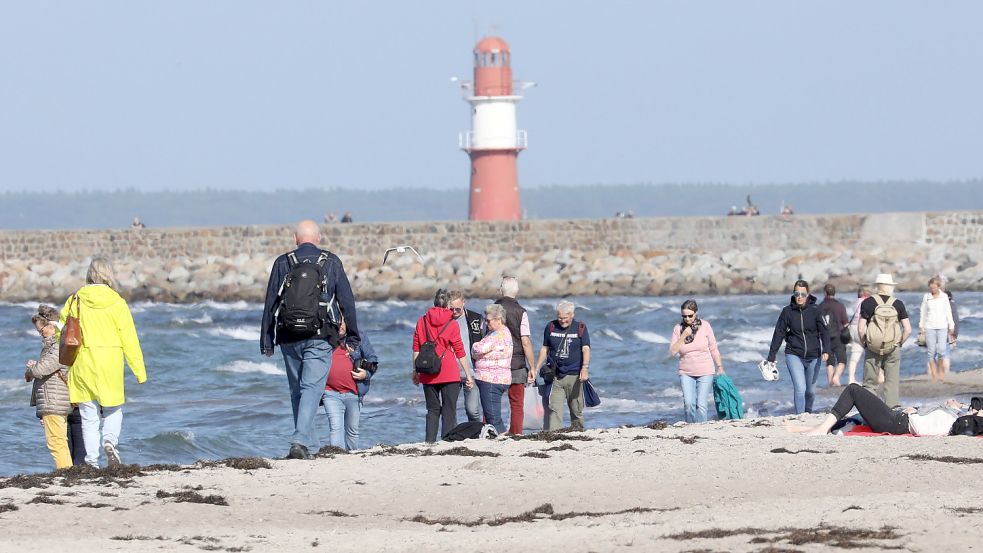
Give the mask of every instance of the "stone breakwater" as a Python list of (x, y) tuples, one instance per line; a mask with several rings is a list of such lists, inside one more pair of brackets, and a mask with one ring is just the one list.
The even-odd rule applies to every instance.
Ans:
[[(818, 285), (830, 279), (844, 290), (872, 280), (877, 272), (893, 272), (903, 290), (923, 289), (929, 276), (942, 270), (951, 280), (952, 289), (983, 291), (983, 212), (856, 215), (775, 217), (716, 217), (529, 221), (515, 222), (421, 222), (417, 223), (324, 225), (322, 246), (341, 256), (358, 299), (421, 299), (430, 297), (437, 286), (461, 288), (474, 297), (494, 297), (502, 274), (519, 277), (523, 296), (602, 295), (693, 295), (785, 292), (800, 277)], [(169, 302), (263, 300), (272, 259), (293, 247), (291, 226), (249, 226), (213, 228), (76, 231), (0, 231), (0, 301), (62, 301), (82, 284), (90, 258), (100, 255), (113, 259), (125, 298)], [(383, 265), (385, 248), (410, 244), (422, 254), (423, 262), (410, 253), (395, 254)]]

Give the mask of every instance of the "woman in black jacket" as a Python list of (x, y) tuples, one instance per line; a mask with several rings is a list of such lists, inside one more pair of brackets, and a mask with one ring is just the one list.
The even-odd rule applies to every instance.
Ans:
[(820, 357), (824, 362), (828, 359), (829, 343), (828, 329), (816, 304), (816, 298), (809, 293), (809, 284), (803, 280), (797, 280), (794, 285), (790, 304), (784, 307), (777, 321), (767, 360), (774, 363), (779, 348), (784, 340), (786, 345), (785, 352), (786, 363), (793, 385), (793, 399), (796, 413), (811, 412), (815, 395), (814, 389), (818, 374), (817, 362)]

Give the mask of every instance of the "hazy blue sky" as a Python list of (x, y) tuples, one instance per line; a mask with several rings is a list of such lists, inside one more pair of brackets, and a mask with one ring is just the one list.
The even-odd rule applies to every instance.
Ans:
[(849, 179), (961, 179), (983, 176), (983, 1), (751, 2), (396, 1), (384, 2), (117, 1), (57, 2), (0, 0), (0, 190), (140, 189), (358, 187), (467, 187), (468, 159), (457, 147), (457, 133), (469, 127), (469, 112), (450, 76), (470, 77), (472, 44), (483, 34), (501, 34), (512, 46), (515, 77), (539, 83), (519, 105), (519, 126), (529, 131), (529, 150), (520, 156), (521, 185), (664, 182), (778, 183)]

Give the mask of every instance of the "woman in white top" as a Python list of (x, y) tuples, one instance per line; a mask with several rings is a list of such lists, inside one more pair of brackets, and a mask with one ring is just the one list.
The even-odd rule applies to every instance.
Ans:
[(920, 411), (910, 407), (903, 410), (894, 410), (868, 390), (857, 384), (851, 384), (846, 387), (822, 423), (818, 426), (786, 425), (786, 430), (811, 435), (826, 435), (838, 421), (846, 416), (855, 407), (873, 432), (898, 435), (903, 434), (911, 434), (921, 436), (931, 436), (948, 435), (953, 424), (962, 411), (974, 416), (978, 412), (952, 398), (939, 406)]
[(928, 350), (928, 373), (933, 381), (942, 381), (950, 366), (948, 347), (948, 342), (954, 339), (954, 330), (955, 326), (950, 303), (947, 295), (941, 291), (941, 283), (939, 277), (933, 277), (928, 281), (929, 291), (923, 297), (921, 305), (919, 324), (919, 342), (924, 341)]
[[(856, 302), (853, 304), (849, 326), (851, 341), (848, 347), (848, 384), (858, 383), (855, 376), (859, 360), (864, 356), (864, 347), (860, 341), (858, 328), (860, 317), (860, 307), (864, 300), (871, 295), (871, 291), (867, 286), (861, 285), (858, 289)], [(879, 381), (883, 383), (883, 372), (880, 372)]]

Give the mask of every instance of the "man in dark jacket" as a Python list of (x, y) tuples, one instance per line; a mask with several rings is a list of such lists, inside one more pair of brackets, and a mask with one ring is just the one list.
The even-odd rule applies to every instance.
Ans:
[(325, 387), (333, 345), (329, 342), (338, 340), (338, 328), (329, 322), (336, 303), (348, 326), (344, 344), (351, 350), (357, 349), (360, 343), (355, 310), (355, 300), (341, 261), (335, 254), (321, 250), (317, 245), (321, 240), (319, 229), (315, 221), (305, 220), (297, 224), (295, 235), (296, 248), (292, 253), (297, 262), (314, 264), (325, 254), (322, 269), (325, 288), (318, 308), (321, 325), (314, 335), (297, 335), (278, 324), (277, 317), (281, 304), (284, 281), (291, 270), (291, 263), (288, 259), (289, 254), (280, 255), (273, 264), (268, 285), (261, 326), (261, 353), (269, 357), (273, 355), (275, 345), (280, 345), (284, 360), (290, 390), (294, 427), (288, 459), (309, 458), (308, 446), (317, 447), (318, 443), (314, 430), (314, 418)]
[(827, 364), (827, 381), (829, 386), (840, 386), (840, 379), (846, 365), (846, 349), (848, 344), (841, 342), (841, 331), (849, 325), (849, 319), (844, 305), (834, 298), (836, 292), (835, 287), (832, 283), (826, 283), (824, 290), (825, 296), (819, 307), (829, 333), (830, 354)]
[(513, 340), (512, 377), (512, 383), (509, 389), (510, 417), (509, 433), (522, 435), (523, 426), (525, 385), (536, 377), (531, 369), (535, 366), (534, 362), (529, 320), (526, 310), (516, 301), (519, 286), (516, 277), (504, 277), (500, 289), (502, 297), (494, 303), (502, 305), (506, 311), (506, 326), (510, 332)]
[[(466, 336), (469, 338), (467, 350), (470, 361), (469, 367), (473, 367), (475, 361), (470, 358), (472, 345), (482, 339), (482, 315), (465, 307), (466, 301), (462, 291), (453, 289), (450, 293), (451, 301), (449, 305), (452, 311), (454, 319), (458, 322), (462, 338)], [(478, 386), (473, 386), (470, 388), (464, 387), (464, 397), (465, 411), (469, 422), (481, 421)], [(467, 376), (462, 368), (461, 375), (462, 385), (467, 380)]]

